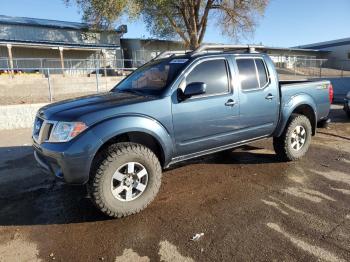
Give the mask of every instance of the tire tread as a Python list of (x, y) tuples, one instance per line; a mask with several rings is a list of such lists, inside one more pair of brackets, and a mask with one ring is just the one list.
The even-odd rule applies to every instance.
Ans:
[(298, 114), (292, 114), (284, 131), (280, 137), (274, 137), (273, 140), (273, 146), (275, 151), (279, 158), (283, 161), (296, 161), (302, 158), (303, 156), (304, 155), (297, 156), (292, 154), (288, 147), (288, 141), (289, 137), (288, 134), (293, 131), (294, 126), (296, 122), (297, 123), (307, 121), (309, 124), (309, 128), (311, 131), (311, 125), (309, 120), (306, 116)]
[[(161, 181), (162, 170), (158, 159), (156, 155), (148, 148), (142, 145), (130, 142), (123, 142), (114, 144), (107, 148), (102, 154), (102, 161), (95, 163), (98, 165), (92, 168), (92, 170), (96, 170), (92, 175), (88, 184), (88, 190), (90, 193), (91, 199), (95, 206), (101, 210), (102, 212), (111, 217), (119, 218), (127, 216), (138, 213), (149, 205), (158, 193), (160, 187)], [(101, 180), (105, 173), (110, 163), (112, 162), (120, 156), (125, 154), (129, 154), (132, 153), (148, 159), (156, 169), (155, 176), (156, 176), (154, 180), (157, 186), (152, 187), (151, 197), (146, 200), (144, 204), (136, 209), (131, 210), (127, 211), (119, 211), (113, 210), (108, 207), (103, 200), (103, 196), (100, 187)]]

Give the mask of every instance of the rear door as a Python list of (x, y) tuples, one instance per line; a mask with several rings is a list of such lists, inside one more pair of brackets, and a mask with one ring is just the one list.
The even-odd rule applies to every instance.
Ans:
[(185, 100), (176, 99), (172, 106), (173, 122), (177, 155), (185, 155), (221, 146), (226, 145), (235, 141), (234, 132), (239, 128), (239, 108), (237, 94), (233, 92), (230, 69), (229, 64), (225, 57), (213, 57), (201, 59), (193, 64), (187, 71), (179, 86), (180, 89), (184, 90), (188, 84), (195, 82), (202, 82), (206, 84), (206, 94), (195, 96)]
[(260, 137), (272, 134), (277, 123), (278, 119), (279, 93), (277, 84), (273, 81), (271, 81), (270, 73), (266, 64), (262, 57), (245, 57), (244, 56), (235, 58), (238, 70), (240, 83), (239, 97), (240, 103), (240, 127), (243, 131), (242, 135), (242, 139), (246, 140)]

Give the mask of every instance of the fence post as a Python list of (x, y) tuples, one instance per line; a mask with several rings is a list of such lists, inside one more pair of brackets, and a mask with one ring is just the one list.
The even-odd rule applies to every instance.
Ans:
[(96, 84), (97, 94), (99, 91), (99, 81), (98, 77), (99, 71), (99, 64), (98, 66), (99, 62), (97, 61), (96, 60), (95, 67), (96, 82)]
[(341, 76), (343, 79), (343, 74), (344, 64), (342, 62), (341, 72)]
[(319, 72), (319, 76), (321, 79), (322, 75), (322, 68), (321, 61), (320, 59), (319, 70), (320, 68)]
[(43, 77), (44, 74), (43, 65), (43, 61), (40, 57), (40, 69), (39, 72), (40, 70)]
[(296, 75), (296, 64), (295, 60), (293, 64), (294, 70), (294, 78)]
[(51, 87), (50, 74), (50, 70), (51, 69), (47, 68), (48, 82), (49, 95), (49, 99), (51, 103), (52, 101), (52, 92)]

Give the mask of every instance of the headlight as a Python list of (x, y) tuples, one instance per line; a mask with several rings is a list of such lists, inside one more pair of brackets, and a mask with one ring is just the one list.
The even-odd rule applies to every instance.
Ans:
[(84, 123), (80, 122), (57, 122), (56, 126), (55, 124), (54, 126), (49, 139), (49, 142), (65, 142), (69, 141), (85, 130), (87, 127)]

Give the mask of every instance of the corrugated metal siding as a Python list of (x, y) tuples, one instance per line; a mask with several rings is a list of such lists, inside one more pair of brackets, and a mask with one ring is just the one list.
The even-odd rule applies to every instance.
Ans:
[(118, 33), (110, 32), (94, 33), (96, 32), (86, 32), (82, 30), (61, 29), (55, 28), (47, 28), (31, 26), (16, 25), (12, 25), (0, 24), (0, 40), (32, 41), (35, 42), (46, 41), (55, 43), (60, 42), (70, 44), (94, 44), (96, 45), (101, 44), (120, 45), (120, 38)]
[(10, 16), (0, 15), (0, 23), (3, 24), (8, 24), (29, 25), (33, 25), (47, 27), (51, 27), (71, 29), (87, 29), (89, 28), (88, 24), (84, 23), (71, 22), (46, 19), (31, 18), (25, 17), (14, 17)]

